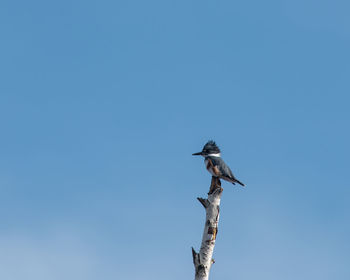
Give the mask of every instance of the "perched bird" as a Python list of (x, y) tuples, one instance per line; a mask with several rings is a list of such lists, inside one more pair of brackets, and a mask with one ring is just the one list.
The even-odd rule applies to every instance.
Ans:
[(244, 186), (244, 184), (235, 178), (235, 177), (230, 169), (226, 164), (221, 157), (220, 149), (218, 147), (214, 141), (210, 140), (204, 146), (201, 152), (195, 153), (192, 155), (200, 155), (204, 157), (205, 159), (205, 164), (207, 169), (214, 177), (218, 177), (234, 184), (237, 183), (243, 186)]

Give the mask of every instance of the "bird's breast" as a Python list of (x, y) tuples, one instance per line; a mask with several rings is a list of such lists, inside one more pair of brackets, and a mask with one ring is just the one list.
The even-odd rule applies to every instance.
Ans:
[(217, 167), (213, 165), (212, 161), (209, 159), (205, 159), (205, 164), (206, 168), (211, 175), (214, 176), (220, 176), (220, 172)]

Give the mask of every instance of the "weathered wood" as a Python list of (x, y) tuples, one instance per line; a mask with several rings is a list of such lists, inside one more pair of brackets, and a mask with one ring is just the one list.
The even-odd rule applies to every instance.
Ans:
[(207, 199), (199, 198), (198, 196), (197, 200), (198, 199), (201, 204), (202, 204), (204, 208), (207, 208), (209, 205), (209, 201)]
[(212, 258), (216, 238), (218, 231), (218, 227), (221, 195), (223, 191), (220, 180), (216, 177), (212, 177), (212, 179), (207, 199), (197, 198), (204, 207), (206, 211), (206, 220), (203, 234), (201, 248), (198, 254), (192, 247), (193, 262), (195, 267), (195, 280), (208, 280), (211, 266), (215, 261)]

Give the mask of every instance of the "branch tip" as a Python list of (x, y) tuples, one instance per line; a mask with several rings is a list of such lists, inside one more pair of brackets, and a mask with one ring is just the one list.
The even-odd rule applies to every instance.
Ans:
[(192, 252), (193, 262), (196, 267), (198, 260), (198, 254), (194, 249), (192, 246)]
[(198, 197), (197, 200), (202, 204), (204, 208), (207, 208), (209, 205), (209, 201), (206, 199)]
[(192, 252), (192, 254), (195, 255), (197, 254), (194, 248), (192, 247), (191, 246)]

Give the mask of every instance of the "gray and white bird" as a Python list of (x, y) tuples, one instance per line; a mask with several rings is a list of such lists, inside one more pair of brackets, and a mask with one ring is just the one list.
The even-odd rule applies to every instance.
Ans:
[(245, 186), (244, 184), (237, 179), (236, 179), (231, 170), (226, 164), (221, 157), (221, 153), (220, 150), (214, 141), (210, 140), (204, 146), (201, 152), (195, 153), (192, 155), (199, 155), (204, 157), (205, 164), (207, 169), (214, 177), (218, 177), (229, 182), (233, 184), (237, 183), (243, 186)]

